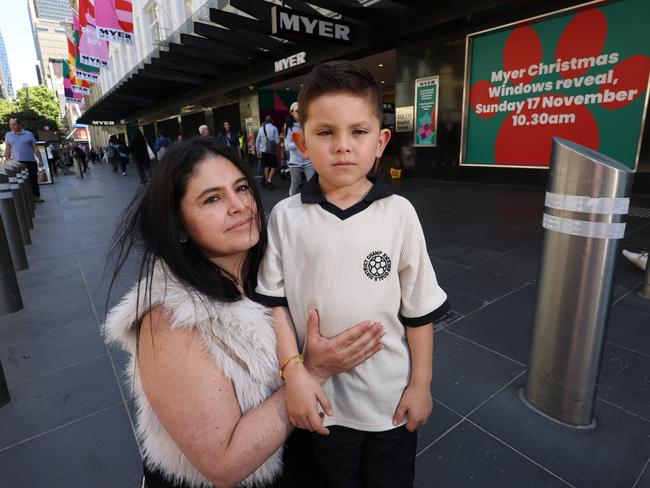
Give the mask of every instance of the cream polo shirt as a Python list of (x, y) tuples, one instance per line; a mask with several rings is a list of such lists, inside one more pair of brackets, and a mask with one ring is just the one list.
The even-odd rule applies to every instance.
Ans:
[(414, 207), (404, 198), (393, 194), (384, 182), (373, 180), (373, 188), (362, 201), (346, 210), (339, 209), (323, 197), (316, 174), (305, 186), (302, 192), (278, 203), (270, 214), (268, 246), (258, 274), (257, 294), (260, 301), (269, 306), (288, 306), (295, 326), (299, 348), (304, 348), (308, 310), (318, 308), (320, 319), (320, 331), (323, 336), (331, 337), (364, 320), (381, 321), (385, 326), (384, 349), (354, 369), (331, 378), (323, 387), (333, 406), (333, 417), (325, 417), (325, 425), (338, 425), (366, 431), (385, 431), (393, 428), (392, 418), (410, 377), (410, 357), (404, 326), (416, 327), (433, 322), (445, 314), (449, 307), (446, 294), (439, 286), (427, 252), (423, 232)]

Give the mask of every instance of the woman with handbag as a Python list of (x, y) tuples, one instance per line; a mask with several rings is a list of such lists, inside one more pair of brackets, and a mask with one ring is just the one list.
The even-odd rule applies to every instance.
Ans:
[[(269, 310), (251, 299), (256, 282), (257, 269), (266, 245), (264, 214), (253, 180), (242, 163), (213, 139), (199, 137), (169, 147), (164, 164), (140, 199), (130, 205), (112, 247), (118, 261), (111, 285), (136, 246), (141, 260), (139, 282), (107, 316), (105, 336), (130, 352), (130, 373), (138, 414), (137, 430), (144, 454), (144, 486), (150, 488), (232, 487), (236, 485), (251, 487), (323, 486), (316, 462), (307, 455), (311, 447), (299, 433), (292, 435), (282, 477), (282, 445), (293, 430), (286, 414), (285, 391), (277, 372), (275, 335)], [(324, 379), (356, 366), (381, 349), (381, 325), (364, 322), (329, 340), (319, 336), (317, 314), (312, 312), (304, 363), (318, 377)]]
[(236, 132), (232, 131), (230, 123), (228, 121), (224, 121), (221, 126), (221, 129), (217, 137), (218, 142), (229, 149), (236, 157), (241, 159), (241, 153), (239, 145), (239, 140)]

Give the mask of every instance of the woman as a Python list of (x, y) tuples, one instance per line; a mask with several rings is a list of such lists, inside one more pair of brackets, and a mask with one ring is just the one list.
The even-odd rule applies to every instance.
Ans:
[(232, 154), (241, 159), (241, 156), (238, 137), (236, 132), (232, 132), (230, 124), (227, 120), (222, 123), (221, 129), (217, 137), (218, 142), (229, 149), (232, 153)]
[[(133, 204), (113, 245), (118, 261), (112, 284), (137, 243), (142, 252), (139, 282), (108, 315), (105, 330), (108, 340), (121, 344), (130, 354), (134, 395), (138, 408), (138, 433), (144, 452), (145, 486), (184, 488), (215, 486), (287, 486), (274, 481), (281, 471), (281, 447), (292, 429), (286, 413), (284, 388), (278, 380), (274, 330), (268, 310), (250, 299), (255, 286), (257, 269), (267, 242), (260, 199), (250, 176), (238, 159), (212, 139), (199, 137), (171, 146), (165, 156), (166, 160), (139, 203)], [(318, 335), (316, 313), (311, 314), (306, 366), (324, 382), (327, 377), (353, 367), (380, 350), (381, 326), (365, 322), (328, 341)], [(317, 486), (308, 482), (296, 481), (293, 486)], [(300, 459), (288, 463), (304, 469)]]
[(307, 181), (314, 175), (315, 171), (310, 161), (305, 159), (293, 140), (293, 133), (301, 131), (299, 120), (298, 107), (298, 103), (294, 102), (290, 107), (290, 120), (286, 127), (285, 148), (290, 154), (288, 165), (291, 179), (289, 194), (291, 196), (297, 193), (303, 180), (303, 175)]

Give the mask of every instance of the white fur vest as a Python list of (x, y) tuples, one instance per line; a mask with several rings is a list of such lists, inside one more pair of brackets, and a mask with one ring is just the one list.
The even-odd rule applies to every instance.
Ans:
[[(162, 266), (157, 266), (153, 277), (150, 297), (143, 281), (140, 285), (140, 304), (136, 308), (138, 291), (137, 284), (108, 314), (104, 331), (108, 341), (119, 344), (130, 353), (129, 371), (137, 407), (137, 429), (147, 466), (158, 469), (167, 475), (173, 482), (185, 481), (195, 487), (213, 487), (186, 458), (160, 423), (144, 394), (136, 360), (136, 339), (135, 326), (152, 307), (162, 306), (172, 315), (172, 327), (194, 328), (199, 331), (206, 348), (210, 352), (215, 364), (232, 381), (242, 415), (258, 405), (272, 394), (281, 384), (277, 377), (276, 340), (268, 309), (246, 298), (232, 303), (215, 301), (180, 284), (169, 271), (165, 272)], [(281, 448), (243, 482), (242, 487), (269, 482), (281, 472)], [(230, 350), (224, 353), (224, 345)], [(247, 370), (239, 363), (244, 362)]]

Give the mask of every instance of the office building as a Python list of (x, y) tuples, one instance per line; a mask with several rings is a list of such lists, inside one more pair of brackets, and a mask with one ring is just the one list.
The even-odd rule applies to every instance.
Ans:
[(3, 98), (12, 98), (14, 94), (10, 69), (8, 59), (7, 53), (2, 32), (0, 32), (0, 75), (2, 82), (2, 94)]

